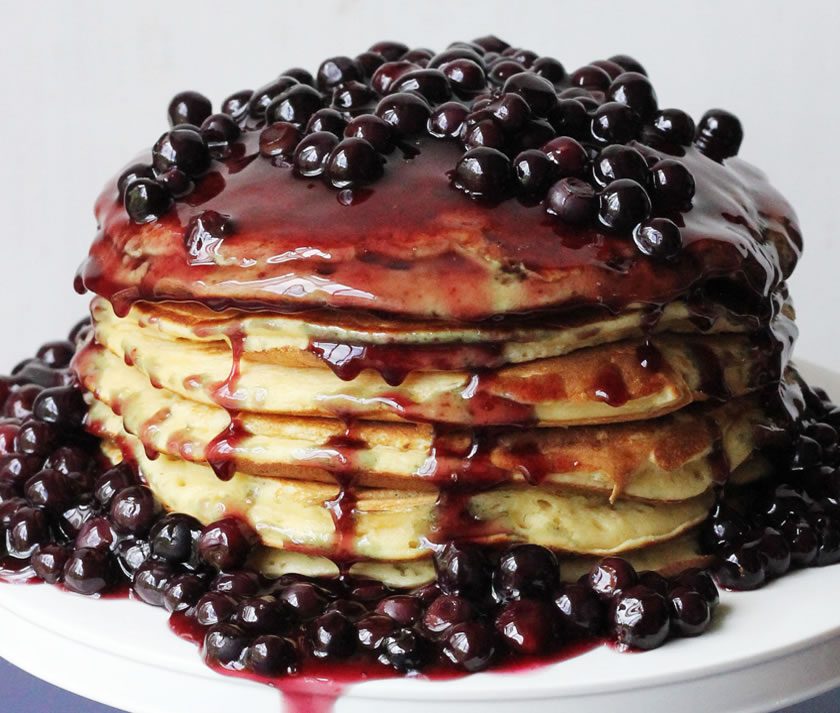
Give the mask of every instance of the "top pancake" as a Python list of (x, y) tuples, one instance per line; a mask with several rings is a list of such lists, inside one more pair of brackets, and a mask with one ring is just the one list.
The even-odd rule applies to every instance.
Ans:
[[(680, 159), (696, 178), (696, 192), (691, 209), (682, 215), (684, 250), (674, 263), (660, 264), (640, 254), (626, 236), (611, 235), (596, 228), (579, 229), (547, 219), (543, 207), (510, 199), (492, 207), (472, 201), (451, 187), (448, 174), (462, 152), (457, 144), (425, 137), (411, 141), (418, 154), (409, 158), (397, 150), (387, 157), (386, 177), (355, 195), (350, 206), (319, 180), (303, 180), (258, 154), (258, 131), (246, 131), (225, 159), (213, 162), (209, 171), (196, 181), (196, 189), (158, 220), (141, 226), (130, 222), (120, 202), (115, 179), (109, 183), (95, 206), (100, 231), (79, 276), (79, 285), (107, 297), (122, 314), (136, 300), (194, 300), (220, 309), (226, 306), (295, 310), (317, 307), (364, 310), (420, 318), (448, 320), (476, 320), (502, 314), (597, 305), (620, 311), (632, 305), (667, 303), (709, 283), (712, 300), (734, 295), (731, 289), (719, 289), (721, 280), (739, 282), (736, 301), (746, 292), (756, 304), (763, 304), (792, 270), (802, 247), (793, 210), (757, 170), (735, 157), (719, 164), (690, 147)], [(191, 251), (185, 239), (192, 219), (209, 209), (231, 217), (235, 228), (229, 237), (207, 240)], [(635, 147), (654, 160), (661, 153), (642, 145)]]

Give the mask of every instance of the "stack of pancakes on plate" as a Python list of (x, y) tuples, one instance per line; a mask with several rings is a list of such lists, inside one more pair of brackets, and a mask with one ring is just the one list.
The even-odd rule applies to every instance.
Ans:
[[(719, 164), (689, 147), (682, 158), (697, 183), (693, 208), (683, 215), (683, 255), (671, 264), (658, 263), (637, 252), (625, 235), (551, 224), (540, 207), (512, 200), (488, 208), (452, 190), (445, 171), (457, 160), (458, 148), (427, 137), (411, 142), (417, 153), (389, 157), (385, 178), (368, 193), (341, 197), (319, 181), (306, 181), (258, 156), (255, 132), (246, 132), (233, 155), (215, 162), (190, 195), (157, 221), (137, 226), (123, 212), (115, 181), (107, 187), (97, 206), (101, 230), (78, 282), (99, 295), (93, 300), (94, 337), (76, 358), (75, 369), (91, 397), (90, 427), (104, 438), (110, 458), (132, 458), (164, 506), (209, 522), (234, 513), (250, 522), (263, 542), (259, 565), (269, 572), (331, 573), (339, 562), (392, 582), (411, 585), (432, 578), (431, 554), (450, 539), (492, 545), (527, 541), (552, 548), (571, 562), (617, 553), (644, 567), (665, 567), (697, 557), (694, 530), (713, 506), (718, 485), (758, 479), (769, 469), (759, 450), (767, 434), (784, 427), (772, 396), (796, 391), (796, 376), (789, 362), (795, 330), (785, 282), (801, 250), (793, 212), (757, 171), (735, 157)], [(214, 233), (205, 227), (221, 219), (230, 229)]]

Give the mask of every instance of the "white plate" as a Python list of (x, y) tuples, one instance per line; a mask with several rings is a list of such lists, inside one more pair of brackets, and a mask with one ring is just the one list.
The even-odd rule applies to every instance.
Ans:
[[(523, 673), (489, 673), (448, 681), (393, 679), (360, 683), (345, 690), (335, 703), (335, 713), (439, 713), (456, 710), (460, 713), (519, 713), (526, 704), (530, 713), (603, 713), (604, 709), (632, 713), (765, 713), (840, 685), (840, 605), (840, 570), (839, 566), (797, 572), (753, 593), (724, 593), (713, 630), (698, 639), (674, 641), (657, 650), (643, 654), (620, 654), (605, 646), (564, 662)], [(134, 713), (171, 713), (175, 711), (274, 713), (284, 710), (281, 693), (269, 687), (216, 674), (203, 665), (194, 647), (169, 632), (165, 612), (125, 600), (92, 601), (46, 586), (0, 585), (0, 655), (29, 672), (67, 690)], [(840, 374), (807, 365), (806, 374), (832, 393), (840, 393)], [(324, 699), (286, 701), (294, 712), (329, 711), (330, 690), (320, 689)]]

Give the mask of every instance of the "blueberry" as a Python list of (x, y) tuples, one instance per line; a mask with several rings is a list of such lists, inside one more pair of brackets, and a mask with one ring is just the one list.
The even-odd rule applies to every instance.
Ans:
[(135, 570), (132, 581), (132, 586), (134, 594), (145, 603), (158, 607), (164, 606), (165, 591), (176, 575), (176, 571), (167, 563), (149, 558)]
[(237, 518), (226, 518), (206, 526), (201, 533), (198, 543), (198, 552), (201, 558), (208, 564), (219, 569), (235, 569), (243, 566), (257, 540), (255, 534), (247, 524)]
[(246, 117), (248, 113), (249, 103), (253, 94), (252, 90), (241, 90), (231, 95), (224, 100), (221, 107), (222, 113), (231, 116), (235, 121), (240, 122)]
[(467, 98), (475, 95), (486, 87), (487, 79), (483, 68), (477, 63), (469, 59), (459, 58), (441, 65), (440, 70), (448, 80), (453, 91), (461, 98)]
[(521, 95), (509, 91), (488, 104), (479, 114), (490, 113), (494, 121), (503, 131), (510, 133), (518, 131), (523, 128), (531, 117), (531, 109)]
[(310, 118), (305, 129), (305, 133), (309, 134), (317, 132), (328, 132), (333, 134), (338, 137), (342, 136), (346, 126), (347, 122), (339, 111), (332, 108), (323, 108), (316, 111)]
[(638, 580), (637, 573), (629, 562), (619, 557), (608, 557), (603, 559), (590, 570), (587, 580), (591, 589), (602, 599), (609, 599), (618, 593), (636, 585)]
[(523, 599), (507, 603), (495, 620), (496, 629), (500, 637), (512, 651), (525, 655), (536, 655), (545, 653), (556, 644), (557, 626), (557, 615), (553, 607), (545, 601)]
[(550, 596), (559, 584), (559, 564), (554, 554), (548, 549), (532, 544), (514, 545), (503, 553), (493, 574), (493, 587), (496, 597), (501, 601), (531, 597), (538, 598)]
[(389, 616), (401, 626), (410, 626), (419, 621), (423, 614), (422, 605), (418, 599), (409, 595), (395, 595), (381, 600), (376, 607), (376, 612), (382, 614)]
[(766, 577), (763, 559), (758, 542), (748, 542), (739, 547), (729, 549), (723, 552), (716, 573), (717, 580), (724, 587), (735, 590), (749, 590), (758, 588), (764, 584)]
[(294, 77), (282, 75), (275, 80), (261, 87), (252, 93), (251, 97), (248, 104), (248, 111), (252, 117), (259, 119), (264, 118), (266, 109), (273, 99), (281, 94), (291, 87), (299, 83)]
[(375, 110), (375, 114), (391, 125), (398, 136), (410, 136), (424, 132), (431, 113), (431, 108), (425, 100), (415, 94), (403, 92), (387, 96), (380, 101)]
[(155, 523), (150, 532), (149, 538), (152, 554), (173, 564), (179, 564), (191, 562), (194, 557), (195, 548), (202, 531), (202, 525), (196, 518), (178, 512), (166, 515)]
[(661, 646), (667, 639), (670, 627), (668, 604), (663, 596), (645, 587), (638, 585), (619, 592), (610, 608), (610, 621), (611, 631), (620, 647), (633, 649), (648, 650)]
[(607, 185), (598, 196), (599, 202), (599, 210), (598, 214), (601, 224), (607, 229), (620, 232), (629, 231), (649, 217), (652, 209), (650, 199), (644, 187), (633, 179), (618, 179)]
[(116, 577), (112, 554), (106, 549), (80, 549), (74, 551), (66, 561), (63, 573), (63, 582), (65, 587), (72, 592), (88, 596), (102, 593), (115, 583)]
[(364, 77), (367, 79), (371, 78), (377, 69), (385, 63), (386, 59), (380, 54), (371, 51), (367, 51), (355, 56), (354, 61), (359, 68)]
[(604, 606), (596, 593), (589, 587), (582, 584), (565, 584), (555, 599), (555, 605), (559, 618), (559, 624), (563, 632), (570, 636), (599, 635), (605, 628), (605, 615)]
[(731, 113), (721, 109), (713, 109), (703, 115), (697, 128), (695, 143), (700, 151), (714, 160), (720, 161), (738, 154), (743, 137), (743, 130), (739, 119)]
[(212, 104), (208, 98), (195, 91), (187, 91), (176, 94), (170, 102), (168, 108), (168, 118), (171, 126), (182, 124), (192, 124), (198, 126), (212, 113)]
[(550, 186), (547, 194), (545, 204), (546, 210), (553, 215), (557, 216), (560, 220), (571, 225), (585, 225), (594, 217), (597, 204), (595, 192), (591, 185), (577, 178), (564, 178)]
[(452, 626), (446, 634), (443, 651), (445, 656), (454, 664), (460, 668), (472, 673), (485, 669), (491, 664), (496, 652), (496, 638), (493, 631), (486, 625), (478, 621), (471, 621)]
[[(31, 419), (26, 421), (20, 426), (14, 439), (14, 451), (22, 454), (46, 457), (52, 450), (60, 437), (60, 431), (56, 425), (42, 421)], [(6, 454), (10, 452), (2, 442), (2, 436), (0, 436), (0, 453)]]
[(205, 594), (207, 589), (206, 581), (197, 574), (180, 574), (168, 581), (164, 590), (163, 605), (169, 613), (186, 611), (193, 608)]
[(654, 218), (637, 225), (633, 233), (633, 240), (638, 250), (643, 254), (659, 261), (666, 261), (676, 259), (681, 252), (683, 244), (680, 230), (674, 222), (665, 218)]
[(296, 84), (274, 98), (265, 110), (265, 118), (268, 123), (285, 122), (292, 124), (299, 129), (303, 129), (313, 114), (323, 106), (320, 93), (312, 87), (301, 84)]
[(81, 427), (87, 408), (80, 390), (74, 386), (63, 386), (44, 389), (33, 402), (33, 415), (40, 420), (48, 423), (52, 423), (69, 428), (77, 428)]
[(412, 62), (402, 60), (400, 61), (391, 61), (387, 62), (378, 68), (374, 73), (371, 79), (371, 87), (381, 96), (388, 94), (393, 83), (406, 73), (413, 71), (420, 67)]
[(668, 603), (670, 608), (671, 622), (671, 629), (677, 636), (688, 637), (700, 635), (707, 630), (711, 622), (711, 612), (708, 604), (701, 594), (686, 587), (677, 587), (668, 594)]
[(113, 550), (117, 544), (118, 540), (118, 536), (114, 531), (108, 519), (104, 517), (94, 517), (86, 522), (80, 529), (75, 539), (75, 547), (79, 549), (100, 549)]
[(595, 140), (603, 144), (625, 143), (637, 137), (641, 129), (641, 119), (630, 107), (622, 103), (613, 101), (602, 104), (594, 111), (591, 121), (591, 133)]
[(622, 145), (612, 145), (603, 148), (593, 162), (592, 174), (597, 184), (603, 187), (615, 180), (624, 178), (633, 180), (644, 186), (649, 182), (649, 171), (647, 163), (641, 153), (634, 148)]
[(307, 70), (300, 67), (294, 67), (284, 70), (281, 74), (282, 77), (289, 77), (296, 80), (299, 83), (314, 87), (316, 85), (316, 81), (312, 74)]
[(490, 570), (487, 562), (482, 552), (478, 548), (467, 546), (462, 546), (450, 543), (440, 551), (435, 553), (434, 562), (439, 586), (444, 593), (458, 595), (472, 599), (479, 599), (486, 596), (490, 589)]
[(695, 568), (691, 568), (682, 572), (674, 578), (673, 584), (676, 586), (684, 586), (699, 592), (712, 609), (716, 608), (719, 603), (719, 593), (714, 581), (708, 571)]
[(370, 651), (375, 651), (380, 648), (385, 638), (394, 633), (398, 626), (397, 622), (389, 616), (381, 614), (369, 614), (359, 619), (356, 624), (359, 645), (364, 649)]
[(307, 134), (296, 148), (293, 157), (293, 162), (296, 170), (302, 177), (315, 177), (321, 175), (325, 171), (327, 159), (338, 143), (338, 138), (335, 134), (323, 131)]
[(789, 545), (782, 534), (773, 528), (765, 528), (760, 538), (759, 549), (764, 565), (765, 571), (768, 577), (777, 577), (787, 573), (791, 565), (791, 554)]
[(343, 614), (337, 611), (330, 611), (316, 618), (312, 624), (311, 635), (314, 656), (318, 658), (335, 659), (344, 659), (349, 657), (354, 653), (357, 643), (357, 632), (351, 621)]
[(441, 69), (426, 68), (413, 70), (402, 75), (391, 85), (389, 92), (415, 92), (423, 96), (429, 103), (436, 104), (447, 101), (451, 96), (452, 92), (448, 78)]
[(668, 146), (688, 146), (693, 142), (696, 130), (694, 121), (687, 113), (678, 109), (663, 109), (654, 114), (646, 131), (646, 139), (653, 139), (656, 144), (664, 144)]
[(35, 358), (51, 368), (62, 369), (68, 367), (75, 352), (75, 345), (71, 342), (66, 340), (47, 342), (39, 348)]
[(658, 108), (658, 104), (656, 94), (650, 82), (646, 76), (635, 72), (625, 72), (617, 77), (611, 84), (607, 92), (607, 96), (610, 100), (625, 104), (644, 120), (653, 116)]
[(394, 149), (394, 130), (391, 125), (376, 115), (370, 114), (366, 114), (353, 118), (342, 132), (345, 138), (357, 138), (365, 140), (379, 153), (388, 154)]
[(556, 87), (563, 82), (566, 77), (566, 71), (563, 65), (556, 59), (549, 57), (540, 57), (535, 60), (531, 66), (531, 71), (550, 82)]
[(149, 179), (137, 179), (128, 185), (125, 195), (124, 206), (126, 211), (133, 222), (139, 224), (155, 221), (167, 212), (172, 203), (172, 199), (168, 191), (156, 181)]
[(572, 87), (579, 87), (591, 90), (595, 90), (606, 91), (611, 83), (612, 79), (607, 71), (600, 67), (592, 65), (585, 65), (572, 73), (569, 77), (569, 82)]
[(503, 86), (508, 79), (523, 72), (523, 68), (521, 64), (510, 59), (502, 58), (500, 61), (494, 62), (487, 67), (487, 76), (491, 83), (497, 86)]
[(261, 585), (260, 576), (255, 572), (243, 569), (229, 572), (223, 572), (217, 575), (211, 583), (211, 589), (215, 591), (227, 593), (239, 599), (256, 595), (260, 589)]
[(563, 136), (569, 136), (581, 139), (588, 137), (590, 123), (590, 119), (586, 109), (582, 103), (575, 98), (560, 99), (547, 115), (547, 119), (558, 135)]
[(330, 58), (321, 63), (317, 72), (316, 79), (317, 85), (320, 90), (325, 91), (333, 88), (338, 85), (351, 81), (361, 81), (363, 78), (359, 67), (351, 58), (344, 56), (339, 56)]
[(49, 584), (55, 584), (63, 579), (63, 570), (70, 553), (66, 546), (52, 543), (47, 543), (36, 548), (31, 557), (31, 563), (33, 570), (38, 577)]
[(812, 526), (805, 519), (791, 519), (781, 524), (780, 531), (785, 538), (791, 550), (791, 562), (792, 566), (804, 567), (812, 565), (817, 558), (819, 543), (817, 536)]
[(208, 662), (220, 665), (224, 667), (238, 669), (243, 666), (243, 658), (250, 641), (246, 634), (237, 627), (229, 624), (219, 624), (210, 628), (205, 635), (203, 650), (204, 657)]
[(300, 582), (291, 584), (277, 591), (278, 599), (288, 605), (298, 618), (304, 620), (312, 619), (322, 613), (326, 607), (328, 599), (325, 591), (319, 587), (309, 582)]
[(391, 41), (381, 41), (372, 45), (368, 50), (380, 55), (387, 61), (394, 61), (399, 59), (409, 51), (409, 47), (401, 42)]
[(556, 164), (542, 151), (534, 149), (529, 149), (518, 154), (513, 161), (513, 168), (520, 194), (524, 195), (541, 196), (555, 177)]
[(160, 508), (152, 492), (148, 487), (139, 485), (129, 487), (122, 490), (113, 497), (110, 506), (110, 517), (115, 529), (122, 534), (127, 534), (141, 536), (148, 532), (157, 519)]
[(201, 133), (208, 146), (220, 145), (227, 144), (236, 140), (241, 135), (241, 130), (239, 126), (233, 118), (226, 114), (222, 113), (208, 116), (201, 124)]
[(117, 183), (120, 199), (124, 200), (127, 189), (132, 183), (139, 179), (155, 180), (155, 174), (151, 165), (140, 163), (136, 163), (125, 169), (118, 179)]
[(20, 559), (24, 559), (30, 556), (39, 545), (46, 544), (50, 539), (50, 531), (48, 519), (45, 510), (36, 507), (22, 506), (17, 508), (9, 518), (6, 535), (6, 547), (11, 556)]
[(476, 619), (476, 612), (474, 607), (467, 599), (454, 595), (441, 595), (431, 603), (423, 616), (422, 622), (427, 631), (435, 635), (442, 634), (453, 626)]
[(195, 617), (197, 622), (203, 626), (211, 626), (228, 621), (236, 610), (237, 604), (235, 598), (228, 594), (221, 592), (210, 592), (205, 594), (197, 601)]
[(289, 615), (289, 610), (273, 596), (251, 597), (239, 603), (231, 618), (232, 622), (246, 631), (258, 634), (280, 633), (288, 629)]
[(247, 670), (259, 676), (268, 677), (275, 677), (288, 674), (295, 670), (298, 662), (299, 655), (295, 643), (289, 639), (274, 635), (265, 635), (259, 637), (246, 649), (244, 659)]
[(472, 41), (472, 45), (477, 45), (484, 49), (487, 52), (494, 52), (501, 53), (510, 47), (510, 45), (494, 35), (488, 35), (477, 38)]
[(385, 637), (380, 646), (380, 660), (385, 664), (401, 672), (418, 671), (429, 657), (429, 649), (428, 642), (417, 632), (409, 628), (404, 628)]
[(555, 165), (555, 171), (558, 178), (572, 177), (583, 178), (588, 161), (588, 154), (581, 144), (572, 137), (563, 136), (551, 140), (542, 146), (542, 150)]
[(128, 463), (124, 462), (105, 472), (97, 479), (94, 492), (96, 498), (102, 506), (107, 507), (109, 506), (114, 496), (119, 492), (133, 485), (137, 485), (137, 479), (131, 467)]
[(498, 123), (490, 117), (476, 122), (470, 122), (468, 117), (467, 123), (464, 128), (462, 140), (465, 148), (470, 149), (480, 147), (486, 147), (500, 150), (504, 149), (506, 138), (502, 129)]
[(116, 550), (117, 562), (120, 568), (127, 578), (131, 578), (136, 570), (147, 561), (151, 554), (151, 549), (149, 544), (146, 540), (129, 538), (120, 541), (117, 546)]
[(154, 146), (152, 151), (153, 165), (157, 173), (162, 173), (172, 168), (177, 168), (192, 177), (202, 173), (209, 167), (210, 157), (207, 146), (198, 130), (191, 128), (176, 127), (161, 136)]
[(349, 188), (374, 182), (382, 176), (384, 160), (372, 145), (363, 139), (357, 138), (345, 138), (337, 144), (327, 159), (326, 168), (326, 176), (335, 188)]
[(474, 198), (486, 198), (492, 200), (496, 200), (505, 196), (512, 184), (512, 169), (510, 159), (499, 150), (487, 147), (477, 147), (468, 151), (459, 159), (454, 172), (453, 182), (455, 186)]
[(531, 72), (523, 72), (510, 76), (502, 86), (505, 93), (511, 92), (519, 94), (523, 97), (533, 112), (539, 116), (546, 116), (557, 103), (556, 91), (551, 81)]
[(635, 59), (625, 54), (618, 54), (609, 58), (610, 61), (624, 68), (625, 71), (638, 73), (647, 77), (647, 73), (643, 66)]
[(290, 163), (294, 152), (302, 137), (301, 133), (297, 127), (287, 122), (279, 122), (266, 126), (259, 135), (259, 150), (262, 156), (274, 159), (281, 163)]

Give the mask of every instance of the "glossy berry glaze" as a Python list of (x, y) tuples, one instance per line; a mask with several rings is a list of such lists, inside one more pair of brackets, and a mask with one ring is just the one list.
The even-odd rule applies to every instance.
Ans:
[[(169, 611), (172, 630), (200, 646), (207, 664), (219, 672), (267, 683), (282, 690), (289, 711), (327, 711), (346, 684), (413, 673), (437, 680), (485, 670), (512, 672), (556, 662), (606, 643), (622, 650), (649, 650), (673, 637), (696, 636), (707, 630), (719, 597), (708, 572), (692, 568), (669, 578), (651, 572), (637, 572), (623, 558), (605, 557), (578, 581), (564, 581), (554, 553), (536, 545), (515, 545), (502, 550), (458, 544), (444, 530), (433, 548), (437, 581), (415, 590), (394, 590), (378, 582), (343, 573), (339, 578), (313, 578), (291, 574), (270, 580), (248, 568), (248, 559), (257, 539), (244, 523), (231, 517), (205, 526), (186, 514), (164, 513), (130, 461), (112, 468), (99, 454), (99, 441), (83, 431), (84, 403), (68, 368), (74, 340), (87, 338), (85, 322), (59, 350), (46, 348), (0, 381), (0, 530), (3, 536), (0, 576), (6, 583), (44, 581), (88, 597), (124, 594)], [(711, 557), (718, 583), (730, 589), (752, 589), (795, 568), (840, 562), (840, 457), (837, 452), (840, 411), (822, 391), (806, 389), (788, 438), (767, 444), (767, 453), (780, 465), (775, 475), (741, 495), (739, 511), (721, 502), (700, 530), (701, 544)], [(352, 447), (352, 429), (338, 446)], [(464, 532), (463, 523), (449, 523), (452, 532)]]
[[(443, 320), (479, 320), (512, 313), (554, 312), (592, 306), (618, 311), (630, 304), (663, 305), (711, 282), (724, 281), (742, 304), (758, 309), (790, 273), (802, 248), (794, 211), (758, 171), (734, 156), (740, 144), (738, 119), (718, 109), (703, 117), (694, 144), (693, 121), (677, 110), (658, 111), (651, 82), (636, 71), (622, 72), (605, 86), (585, 84), (589, 75), (610, 78), (600, 66), (549, 81), (528, 63), (456, 46), (434, 57), (426, 68), (405, 60), (385, 62), (370, 77), (360, 62), (340, 57), (323, 62), (317, 81), (284, 75), (228, 110), (227, 131), (181, 124), (162, 136), (151, 152), (108, 184), (95, 206), (100, 231), (76, 284), (108, 298), (121, 314), (136, 300), (190, 299), (210, 305), (296, 310), (320, 306)], [(491, 67), (511, 63), (518, 72), (497, 82)], [(460, 85), (467, 67), (479, 78), (474, 90)], [(184, 178), (184, 189), (168, 189), (173, 170)], [(441, 116), (454, 125), (442, 135)], [(199, 101), (176, 99), (174, 106)]]

